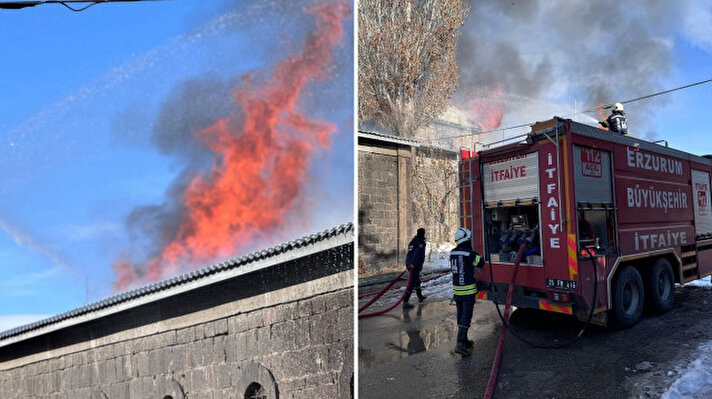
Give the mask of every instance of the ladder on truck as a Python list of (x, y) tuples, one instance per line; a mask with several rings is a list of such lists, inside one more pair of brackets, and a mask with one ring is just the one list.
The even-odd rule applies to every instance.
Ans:
[(473, 200), (474, 192), (473, 171), (472, 169), (474, 154), (471, 150), (460, 148), (460, 161), (458, 167), (458, 190), (460, 191), (459, 220), (461, 226), (473, 231), (473, 221), (474, 217)]

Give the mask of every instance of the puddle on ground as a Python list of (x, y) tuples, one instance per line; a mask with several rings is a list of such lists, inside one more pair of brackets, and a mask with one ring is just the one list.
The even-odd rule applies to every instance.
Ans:
[(404, 310), (400, 306), (385, 315), (359, 320), (359, 366), (365, 369), (373, 365), (398, 361), (406, 357), (440, 347), (448, 348), (455, 345), (457, 327), (456, 322), (456, 309), (446, 301), (427, 301), (422, 304), (415, 304), (415, 308)]

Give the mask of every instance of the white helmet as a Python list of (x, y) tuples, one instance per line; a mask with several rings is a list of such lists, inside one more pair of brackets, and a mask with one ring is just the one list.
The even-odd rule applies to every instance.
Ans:
[(623, 105), (620, 103), (615, 103), (612, 111), (623, 112)]
[(470, 240), (471, 234), (470, 230), (462, 227), (456, 231), (455, 236), (455, 240), (457, 244), (459, 244), (467, 241)]

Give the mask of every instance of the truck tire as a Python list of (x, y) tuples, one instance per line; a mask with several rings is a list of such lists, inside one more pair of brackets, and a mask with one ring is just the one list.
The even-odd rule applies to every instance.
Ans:
[(647, 276), (647, 295), (649, 303), (653, 309), (659, 313), (665, 313), (671, 310), (674, 306), (675, 292), (674, 287), (675, 281), (672, 268), (668, 260), (664, 258), (658, 258), (652, 269)]
[(614, 280), (613, 293), (613, 311), (616, 321), (617, 328), (629, 328), (638, 322), (641, 316), (644, 306), (644, 285), (640, 274), (633, 266), (624, 266), (622, 270), (618, 272)]

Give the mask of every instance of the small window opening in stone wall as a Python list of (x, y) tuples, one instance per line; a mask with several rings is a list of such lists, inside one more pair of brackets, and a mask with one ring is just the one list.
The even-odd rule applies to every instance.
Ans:
[(162, 398), (164, 399), (174, 399), (173, 396), (169, 395), (167, 395)]
[(245, 393), (244, 399), (267, 399), (266, 391), (263, 386), (258, 383), (252, 382), (248, 387)]

